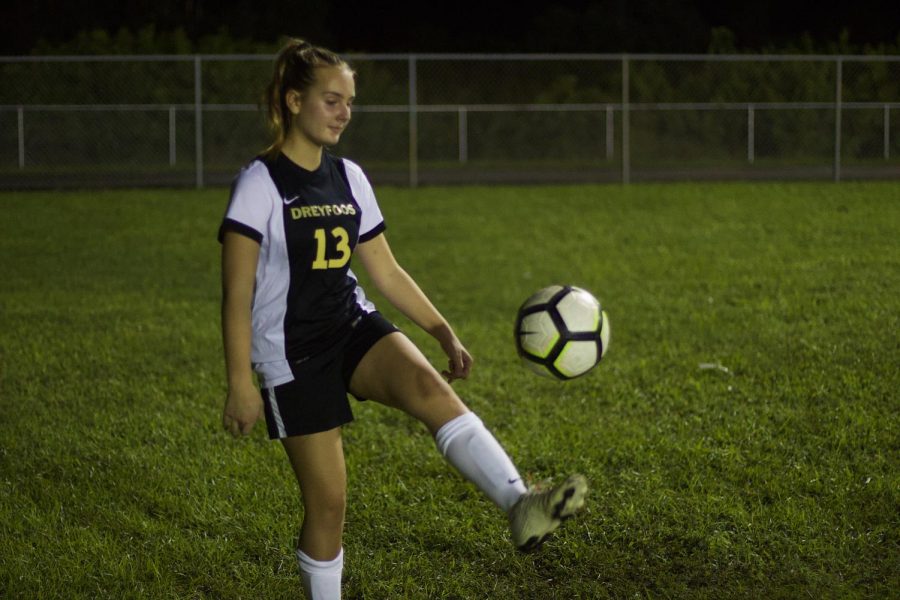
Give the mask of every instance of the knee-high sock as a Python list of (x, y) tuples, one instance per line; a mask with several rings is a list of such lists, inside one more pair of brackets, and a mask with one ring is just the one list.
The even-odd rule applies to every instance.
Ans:
[(473, 412), (468, 412), (445, 423), (435, 435), (435, 441), (440, 451), (453, 466), (504, 511), (508, 511), (525, 492), (526, 488), (516, 468), (504, 450), (478, 417)]
[(343, 566), (343, 550), (342, 548), (336, 558), (328, 561), (318, 561), (311, 558), (301, 550), (297, 549), (296, 553), (299, 565), (303, 587), (308, 600), (341, 600), (341, 578)]

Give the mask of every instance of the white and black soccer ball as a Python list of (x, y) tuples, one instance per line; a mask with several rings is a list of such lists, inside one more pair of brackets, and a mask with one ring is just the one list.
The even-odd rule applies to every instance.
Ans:
[(518, 311), (515, 329), (515, 342), (518, 353), (527, 367), (538, 374), (568, 380), (585, 374), (600, 362), (608, 348), (610, 337), (610, 328), (608, 318), (600, 303), (589, 291), (573, 286), (553, 285), (537, 291), (524, 302)]

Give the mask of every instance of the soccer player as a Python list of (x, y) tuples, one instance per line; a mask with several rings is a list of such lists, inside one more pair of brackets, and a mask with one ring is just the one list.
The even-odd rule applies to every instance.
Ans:
[[(449, 384), (469, 375), (473, 360), (448, 323), (394, 258), (385, 236), (385, 224), (370, 183), (358, 164), (331, 155), (325, 148), (336, 144), (350, 121), (355, 92), (355, 75), (347, 63), (331, 51), (300, 40), (290, 40), (278, 55), (267, 93), (268, 119), (275, 138), (270, 147), (241, 170), (234, 183), (219, 235), (222, 246), (222, 324), (228, 387), (222, 426), (235, 436), (246, 435), (264, 413), (270, 439), (280, 439), (300, 486), (304, 512), (296, 553), (304, 589), (312, 600), (339, 598), (343, 560), (342, 537), (346, 496), (346, 473), (340, 428), (353, 419), (347, 393), (399, 409), (421, 421), (430, 430), (443, 457), (508, 515), (513, 543), (524, 551), (536, 549), (559, 524), (582, 507), (588, 484), (580, 474), (547, 491), (528, 490), (507, 454), (479, 418), (466, 407)], [(448, 357), (448, 367), (441, 375), (405, 335), (374, 309), (349, 268), (352, 256), (365, 268), (377, 290), (403, 314), (434, 337)]]

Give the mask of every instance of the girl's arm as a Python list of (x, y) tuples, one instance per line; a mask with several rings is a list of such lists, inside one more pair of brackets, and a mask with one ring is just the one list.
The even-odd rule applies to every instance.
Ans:
[(374, 238), (358, 245), (354, 254), (359, 258), (379, 292), (394, 306), (417, 325), (434, 337), (440, 344), (449, 359), (449, 369), (442, 374), (449, 381), (468, 377), (473, 361), (471, 356), (461, 343), (448, 323), (434, 306), (412, 278), (397, 262), (383, 233)]
[(255, 240), (228, 230), (224, 235), (222, 253), (222, 328), (228, 389), (223, 415), (223, 426), (235, 437), (248, 434), (262, 413), (262, 399), (253, 379), (251, 364), (251, 309), (254, 290), (256, 270), (260, 246)]

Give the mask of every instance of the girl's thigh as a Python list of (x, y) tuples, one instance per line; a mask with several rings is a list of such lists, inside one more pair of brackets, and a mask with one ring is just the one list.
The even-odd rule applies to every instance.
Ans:
[(415, 345), (403, 333), (395, 332), (382, 338), (368, 351), (354, 371), (350, 383), (350, 390), (357, 397), (371, 399), (387, 406), (401, 410), (423, 422), (433, 433), (449, 420), (464, 413), (468, 410), (454, 391)]

